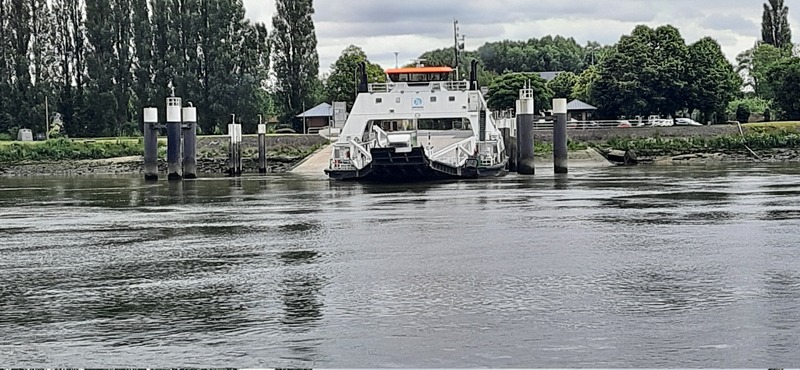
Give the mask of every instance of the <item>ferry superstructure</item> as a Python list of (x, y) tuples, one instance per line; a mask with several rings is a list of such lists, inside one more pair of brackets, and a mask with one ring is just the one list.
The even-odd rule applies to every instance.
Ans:
[(400, 182), (486, 177), (506, 174), (507, 159), (502, 134), (497, 127), (483, 95), (478, 89), (474, 64), (469, 82), (452, 80), (453, 69), (449, 67), (426, 67), (422, 66), (386, 70), (389, 83), (367, 84), (364, 65), (360, 69), (361, 80), (356, 101), (333, 149), (329, 167), (326, 172), (331, 179)]

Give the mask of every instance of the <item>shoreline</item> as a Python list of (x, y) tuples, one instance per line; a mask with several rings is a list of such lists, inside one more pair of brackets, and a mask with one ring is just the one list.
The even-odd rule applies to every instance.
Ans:
[[(11, 163), (0, 163), (0, 178), (9, 177), (58, 176), (118, 175), (125, 175), (144, 174), (144, 162), (142, 156), (132, 156), (93, 160), (44, 161)], [(221, 175), (227, 173), (228, 165), (228, 158), (197, 158), (198, 175)], [(267, 159), (267, 167), (268, 173), (285, 173), (289, 171), (305, 157), (273, 157)], [(258, 159), (242, 158), (243, 166), (246, 173), (258, 173)], [(166, 177), (167, 167), (167, 162), (159, 159), (159, 175)]]
[[(47, 161), (12, 163), (0, 163), (0, 177), (69, 176), (114, 175), (128, 175), (143, 174), (143, 158), (139, 156), (95, 160)], [(800, 163), (800, 149), (775, 149), (756, 151), (760, 159), (747, 152), (701, 152), (671, 153), (667, 155), (639, 156), (637, 166), (700, 166), (711, 165)], [(621, 166), (607, 160), (596, 149), (589, 149), (569, 152), (570, 165), (577, 168)], [(198, 158), (198, 176), (227, 174), (228, 163), (227, 158)], [(268, 173), (276, 174), (289, 172), (309, 157), (274, 157), (267, 160)], [(243, 162), (245, 173), (258, 173), (257, 159), (245, 158)], [(539, 166), (553, 163), (552, 154), (537, 153), (536, 162)], [(159, 172), (166, 177), (166, 162), (159, 160)]]

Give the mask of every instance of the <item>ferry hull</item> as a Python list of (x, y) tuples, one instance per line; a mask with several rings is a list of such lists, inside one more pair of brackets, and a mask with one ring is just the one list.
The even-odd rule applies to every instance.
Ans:
[(476, 160), (469, 161), (467, 166), (457, 168), (429, 160), (425, 154), (423, 148), (413, 148), (410, 152), (399, 153), (393, 148), (372, 149), (373, 162), (362, 170), (346, 170), (342, 171), (326, 170), (329, 177), (336, 180), (353, 181), (384, 182), (418, 182), (463, 179), (472, 179), (484, 177), (495, 177), (507, 174), (506, 163), (491, 167), (478, 167)]

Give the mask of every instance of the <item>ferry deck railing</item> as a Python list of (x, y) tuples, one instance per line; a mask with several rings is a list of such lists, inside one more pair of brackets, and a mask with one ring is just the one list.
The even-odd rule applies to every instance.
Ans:
[(420, 83), (419, 85), (412, 83), (411, 85), (405, 82), (393, 83), (377, 83), (369, 84), (368, 88), (368, 92), (373, 93), (387, 93), (395, 91), (398, 87), (402, 90), (409, 90), (412, 88), (420, 89), (420, 87), (426, 87), (431, 91), (439, 91), (443, 90), (450, 91), (465, 91), (469, 89), (469, 81), (441, 81), (437, 82)]
[(431, 160), (433, 161), (440, 162), (457, 167), (462, 166), (475, 151), (475, 139), (471, 137), (453, 144), (443, 149), (432, 155)]

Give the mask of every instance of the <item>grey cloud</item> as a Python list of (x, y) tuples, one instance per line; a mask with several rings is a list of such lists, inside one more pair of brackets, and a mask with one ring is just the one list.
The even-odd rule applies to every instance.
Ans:
[(344, 0), (328, 0), (315, 3), (317, 17), (320, 21), (371, 23), (378, 25), (399, 20), (411, 20), (418, 23), (439, 22), (457, 18), (465, 23), (478, 24), (488, 24), (543, 20), (557, 18), (582, 18), (586, 17), (635, 22), (647, 22), (653, 20), (656, 13), (648, 3), (638, 0), (619, 0), (611, 2), (603, 0), (586, 0), (578, 2), (573, 1), (553, 0), (530, 1), (526, 0), (465, 1), (453, 0), (360, 1)]
[[(449, 47), (452, 43), (452, 20), (459, 19), (462, 34), (466, 35), (468, 49), (474, 49), (485, 42), (506, 39), (524, 39), (554, 34), (573, 37), (580, 43), (595, 41), (605, 44), (615, 43), (624, 34), (629, 34), (636, 24), (659, 25), (669, 23), (678, 27), (689, 41), (709, 34), (719, 40), (728, 55), (736, 55), (743, 44), (750, 44), (749, 37), (754, 41), (761, 35), (758, 29), (763, 1), (757, 0), (400, 0), (316, 0), (315, 5), (315, 18), (320, 48), (320, 60), (324, 70), (338, 57), (340, 51), (349, 44), (362, 45), (373, 60), (385, 65), (394, 64), (394, 50), (403, 52), (401, 61), (432, 48)], [(249, 16), (256, 21), (267, 22), (274, 12), (274, 0), (243, 0)], [(793, 26), (798, 23), (792, 13)]]
[(737, 15), (729, 15), (719, 15), (707, 16), (701, 23), (702, 26), (708, 29), (716, 30), (731, 31), (743, 35), (754, 35), (760, 33), (760, 26), (754, 22)]

